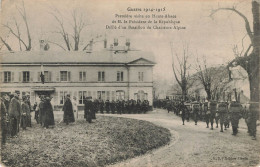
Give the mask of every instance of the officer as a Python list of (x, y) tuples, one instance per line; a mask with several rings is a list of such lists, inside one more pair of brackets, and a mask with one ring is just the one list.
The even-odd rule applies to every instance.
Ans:
[(241, 117), (242, 109), (243, 109), (242, 105), (238, 102), (234, 101), (232, 101), (229, 106), (230, 116), (232, 128), (233, 133), (232, 134), (232, 135), (236, 135), (238, 132), (238, 128), (239, 120)]
[(252, 140), (256, 140), (256, 132), (257, 124), (257, 120), (259, 117), (259, 103), (257, 102), (251, 102), (249, 108), (249, 116), (248, 116), (249, 126), (250, 132), (249, 130), (251, 137), (252, 135)]
[(220, 125), (221, 129), (220, 132), (223, 132), (223, 127), (226, 115), (228, 110), (228, 106), (226, 102), (222, 101), (218, 103), (217, 108), (217, 113), (220, 121)]
[(91, 97), (87, 97), (85, 102), (84, 109), (84, 117), (86, 120), (87, 121), (90, 123), (92, 122), (92, 118), (93, 106), (93, 102), (91, 101)]
[(166, 107), (168, 111), (168, 114), (171, 110), (172, 111), (171, 101), (168, 99), (167, 100)]

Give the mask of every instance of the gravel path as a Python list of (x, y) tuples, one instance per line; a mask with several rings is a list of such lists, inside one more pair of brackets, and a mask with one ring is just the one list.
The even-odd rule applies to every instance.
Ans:
[[(166, 110), (158, 109), (146, 114), (134, 115), (129, 114), (123, 115), (112, 115), (119, 117), (124, 117), (148, 121), (169, 129), (172, 134), (172, 138), (170, 144), (141, 156), (116, 164), (112, 165), (117, 167), (128, 166), (136, 166), (140, 167), (147, 166), (161, 166), (165, 167), (170, 166), (190, 166), (201, 167), (208, 166), (212, 167), (245, 166), (259, 166), (260, 162), (260, 135), (258, 133), (257, 137), (258, 140), (251, 140), (251, 136), (248, 136), (246, 126), (243, 119), (240, 120), (238, 136), (231, 136), (232, 131), (231, 127), (223, 133), (221, 133), (219, 127), (212, 130), (208, 129), (205, 122), (199, 122), (197, 126), (195, 126), (193, 121), (187, 122), (183, 125), (180, 117), (175, 116), (172, 112), (168, 114)], [(258, 127), (258, 131), (259, 132), (259, 126)]]

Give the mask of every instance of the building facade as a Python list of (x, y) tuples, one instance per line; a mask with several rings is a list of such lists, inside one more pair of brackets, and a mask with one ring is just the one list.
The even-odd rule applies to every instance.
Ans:
[[(77, 99), (78, 106), (83, 106), (83, 99), (88, 96), (90, 96), (94, 99), (110, 100), (124, 100), (133, 99), (148, 100), (152, 106), (153, 97), (152, 93), (153, 87), (153, 66), (155, 65), (153, 53), (149, 52), (143, 52), (143, 51), (112, 48), (99, 51), (91, 52), (59, 52), (45, 51), (15, 52), (1, 53), (1, 70), (0, 74), (1, 88), (1, 94), (19, 91), (21, 95), (30, 94), (31, 105), (38, 100), (39, 96), (43, 94), (53, 97), (52, 102), (55, 107), (61, 107), (64, 103), (65, 96), (69, 94)], [(44, 84), (42, 83), (40, 75), (44, 70)]]

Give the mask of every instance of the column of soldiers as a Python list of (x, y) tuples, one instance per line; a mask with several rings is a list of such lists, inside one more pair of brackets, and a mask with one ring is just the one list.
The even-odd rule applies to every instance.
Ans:
[(232, 135), (236, 135), (238, 132), (239, 119), (244, 118), (248, 128), (248, 132), (252, 139), (256, 140), (256, 129), (257, 125), (256, 124), (259, 117), (258, 115), (259, 103), (249, 103), (248, 106), (243, 108), (239, 102), (234, 101), (228, 102), (220, 101), (218, 102), (213, 100), (204, 102), (193, 101), (173, 100), (166, 99), (164, 100), (154, 100), (154, 107), (159, 108), (167, 109), (169, 114), (172, 110), (176, 115), (181, 116), (183, 126), (185, 123), (185, 119), (188, 123), (191, 117), (194, 121), (196, 126), (199, 119), (206, 122), (206, 127), (212, 130), (214, 129), (214, 123), (216, 123), (216, 129), (220, 123), (220, 132), (223, 132), (229, 128), (230, 122), (232, 127)]

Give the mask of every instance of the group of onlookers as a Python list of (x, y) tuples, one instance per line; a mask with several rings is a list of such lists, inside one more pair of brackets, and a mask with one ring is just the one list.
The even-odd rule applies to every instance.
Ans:
[(16, 137), (20, 130), (20, 127), (25, 130), (28, 127), (32, 127), (31, 120), (31, 111), (30, 96), (28, 95), (24, 95), (20, 100), (18, 92), (14, 92), (10, 94), (10, 96), (7, 94), (0, 98), (1, 112), (1, 123), (2, 139), (2, 143), (3, 145), (6, 141), (7, 134), (10, 134), (11, 137)]

